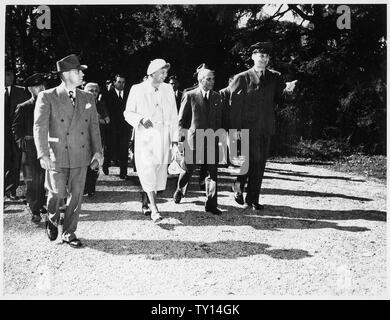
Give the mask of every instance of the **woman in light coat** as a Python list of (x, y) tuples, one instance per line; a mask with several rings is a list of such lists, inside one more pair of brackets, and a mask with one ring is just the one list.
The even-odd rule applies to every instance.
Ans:
[(167, 178), (167, 168), (171, 158), (171, 147), (176, 153), (178, 132), (178, 118), (175, 97), (171, 84), (164, 83), (171, 65), (162, 59), (154, 59), (149, 65), (147, 72), (148, 78), (143, 82), (132, 86), (128, 98), (124, 115), (127, 122), (132, 125), (135, 131), (135, 139), (134, 154), (137, 171), (143, 190), (147, 193), (150, 203), (151, 215), (151, 219), (156, 222), (162, 219), (156, 205), (156, 197), (157, 191), (164, 190), (166, 186)]

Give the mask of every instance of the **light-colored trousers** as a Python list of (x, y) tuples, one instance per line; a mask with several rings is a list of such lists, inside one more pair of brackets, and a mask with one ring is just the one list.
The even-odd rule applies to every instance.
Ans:
[(64, 210), (65, 214), (62, 239), (66, 241), (70, 241), (76, 238), (75, 232), (77, 228), (83, 195), (87, 169), (87, 167), (81, 167), (77, 168), (62, 168), (54, 170), (46, 170), (45, 182), (45, 186), (48, 191), (47, 203), (48, 219), (56, 226), (59, 218), (60, 210)]

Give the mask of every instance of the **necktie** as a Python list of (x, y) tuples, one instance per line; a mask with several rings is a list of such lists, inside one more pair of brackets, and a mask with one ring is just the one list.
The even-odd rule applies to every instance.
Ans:
[(122, 91), (119, 91), (118, 96), (120, 101), (124, 100), (123, 99), (122, 95)]
[(263, 82), (265, 78), (264, 71), (261, 71), (260, 74), (260, 82)]
[(69, 97), (71, 101), (73, 107), (75, 107), (75, 96), (73, 95), (73, 91), (69, 91)]

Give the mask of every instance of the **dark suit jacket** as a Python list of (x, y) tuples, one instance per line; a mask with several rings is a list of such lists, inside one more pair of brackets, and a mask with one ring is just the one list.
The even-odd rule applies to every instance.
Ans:
[(226, 130), (228, 130), (230, 127), (230, 103), (229, 105), (230, 97), (230, 92), (229, 87), (228, 87), (221, 89), (219, 92), (221, 96), (222, 106), (222, 127)]
[(104, 98), (110, 119), (110, 125), (111, 131), (120, 132), (126, 133), (124, 131), (130, 132), (131, 126), (127, 123), (124, 117), (123, 112), (125, 111), (127, 98), (128, 98), (128, 91), (124, 89), (123, 96), (123, 100), (121, 101), (118, 96), (113, 86)]
[(274, 106), (280, 103), (285, 85), (279, 72), (270, 69), (266, 69), (265, 74), (265, 79), (261, 83), (252, 68), (235, 76), (229, 87), (231, 93), (230, 100), (230, 124), (232, 129), (251, 129), (252, 132), (270, 135), (274, 134), (275, 130), (275, 123)]
[(183, 96), (183, 92), (178, 90), (177, 93), (177, 96), (175, 91), (174, 94), (175, 92), (175, 98), (177, 107), (177, 111), (179, 112), (181, 104), (182, 96)]
[(4, 159), (7, 168), (8, 164), (14, 161), (19, 161), (17, 155), (14, 159), (14, 153), (18, 154), (18, 149), (15, 143), (12, 132), (12, 123), (14, 119), (14, 115), (16, 106), (21, 103), (29, 99), (30, 95), (26, 92), (24, 88), (19, 86), (11, 86), (11, 91), (9, 96), (6, 92), (5, 94), (4, 109), (4, 149), (9, 151), (4, 153)]
[(12, 130), (14, 138), (19, 148), (22, 152), (22, 164), (32, 164), (37, 161), (37, 153), (33, 137), (34, 111), (36, 100), (37, 99), (31, 98), (23, 103), (18, 105), (15, 111), (15, 115), (14, 120), (12, 126)]
[(183, 96), (179, 113), (179, 134), (183, 136), (183, 129), (188, 129), (187, 139), (190, 148), (194, 150), (196, 129), (209, 129), (217, 130), (222, 127), (221, 100), (220, 94), (211, 90), (209, 96), (209, 107), (206, 106), (200, 87), (197, 88), (186, 92)]

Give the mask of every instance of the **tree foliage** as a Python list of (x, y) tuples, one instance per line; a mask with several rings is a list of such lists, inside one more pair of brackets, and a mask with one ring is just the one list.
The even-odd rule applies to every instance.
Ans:
[[(386, 135), (386, 5), (350, 5), (352, 22), (351, 29), (338, 29), (336, 22), (339, 16), (336, 5), (288, 5), (287, 9), (276, 6), (274, 16), (267, 16), (264, 12), (264, 5), (243, 5), (71, 5), (51, 6), (51, 30), (41, 30), (36, 27), (37, 6), (6, 5), (6, 65), (14, 70), (20, 79), (38, 71), (46, 72), (55, 70), (55, 61), (71, 53), (76, 53), (89, 68), (85, 80), (103, 82), (117, 72), (124, 73), (130, 85), (141, 80), (151, 59), (162, 57), (172, 64), (171, 73), (178, 75), (182, 89), (194, 83), (193, 72), (198, 65), (205, 62), (217, 71), (216, 90), (225, 87), (229, 76), (250, 67), (251, 63), (248, 46), (258, 41), (273, 41), (275, 49), (270, 66), (280, 72), (289, 80), (299, 79), (295, 94), (276, 110), (278, 131), (274, 143), (274, 152), (281, 153), (293, 150), (292, 146), (300, 141), (334, 140), (346, 142), (351, 147), (369, 153), (385, 153)], [(288, 10), (310, 24), (279, 21)]]

